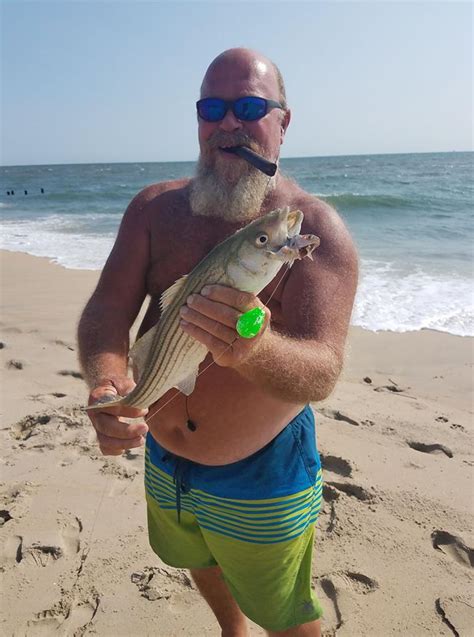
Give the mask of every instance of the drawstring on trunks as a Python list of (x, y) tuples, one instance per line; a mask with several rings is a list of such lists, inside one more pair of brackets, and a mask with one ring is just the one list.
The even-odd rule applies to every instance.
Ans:
[(175, 491), (177, 514), (178, 521), (180, 524), (181, 504), (181, 493), (187, 494), (190, 490), (189, 479), (189, 473), (192, 463), (191, 461), (168, 452), (163, 456), (162, 460), (166, 462), (168, 459), (172, 458), (176, 461), (173, 477), (173, 481), (175, 485)]

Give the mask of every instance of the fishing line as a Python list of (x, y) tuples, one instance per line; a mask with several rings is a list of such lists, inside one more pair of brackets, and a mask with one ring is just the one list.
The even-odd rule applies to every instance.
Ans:
[(90, 553), (92, 546), (92, 539), (93, 535), (100, 511), (111, 476), (109, 473), (106, 480), (98, 505), (97, 505), (95, 513), (88, 540), (83, 550), (82, 549), (81, 562), (79, 568), (77, 572), (76, 578), (71, 588), (71, 592), (73, 592), (78, 582), (83, 570), (86, 561)]

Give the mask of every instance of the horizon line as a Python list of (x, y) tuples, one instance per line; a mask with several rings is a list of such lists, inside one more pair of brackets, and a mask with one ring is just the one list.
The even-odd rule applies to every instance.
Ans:
[[(31, 164), (6, 164), (0, 163), (0, 168), (10, 168), (36, 166), (60, 166), (118, 164), (158, 164), (181, 163), (195, 163), (197, 159), (189, 160), (163, 160), (149, 161), (151, 160), (141, 161), (137, 160), (133, 161), (100, 161), (86, 162), (88, 161), (74, 162), (35, 163)], [(306, 155), (287, 157), (281, 157), (280, 160), (310, 159), (317, 158), (352, 157), (377, 156), (436, 154), (474, 153), (473, 149), (469, 150), (433, 151), (415, 151), (375, 153), (357, 153), (326, 155)]]

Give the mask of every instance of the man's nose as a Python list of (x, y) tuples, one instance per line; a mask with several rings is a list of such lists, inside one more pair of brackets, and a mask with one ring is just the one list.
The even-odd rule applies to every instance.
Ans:
[(232, 110), (233, 109), (228, 109), (223, 119), (221, 120), (219, 125), (221, 129), (227, 132), (231, 132), (242, 128), (242, 122), (236, 118)]

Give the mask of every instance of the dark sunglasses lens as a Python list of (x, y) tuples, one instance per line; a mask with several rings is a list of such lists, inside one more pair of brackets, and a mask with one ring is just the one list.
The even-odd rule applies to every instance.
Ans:
[(208, 98), (199, 101), (197, 107), (198, 113), (201, 118), (207, 121), (211, 122), (215, 122), (223, 119), (225, 115), (225, 111), (226, 109), (223, 100), (215, 98)]
[(236, 100), (234, 107), (234, 112), (237, 118), (241, 120), (248, 121), (258, 120), (266, 114), (266, 99), (255, 97), (244, 97)]

